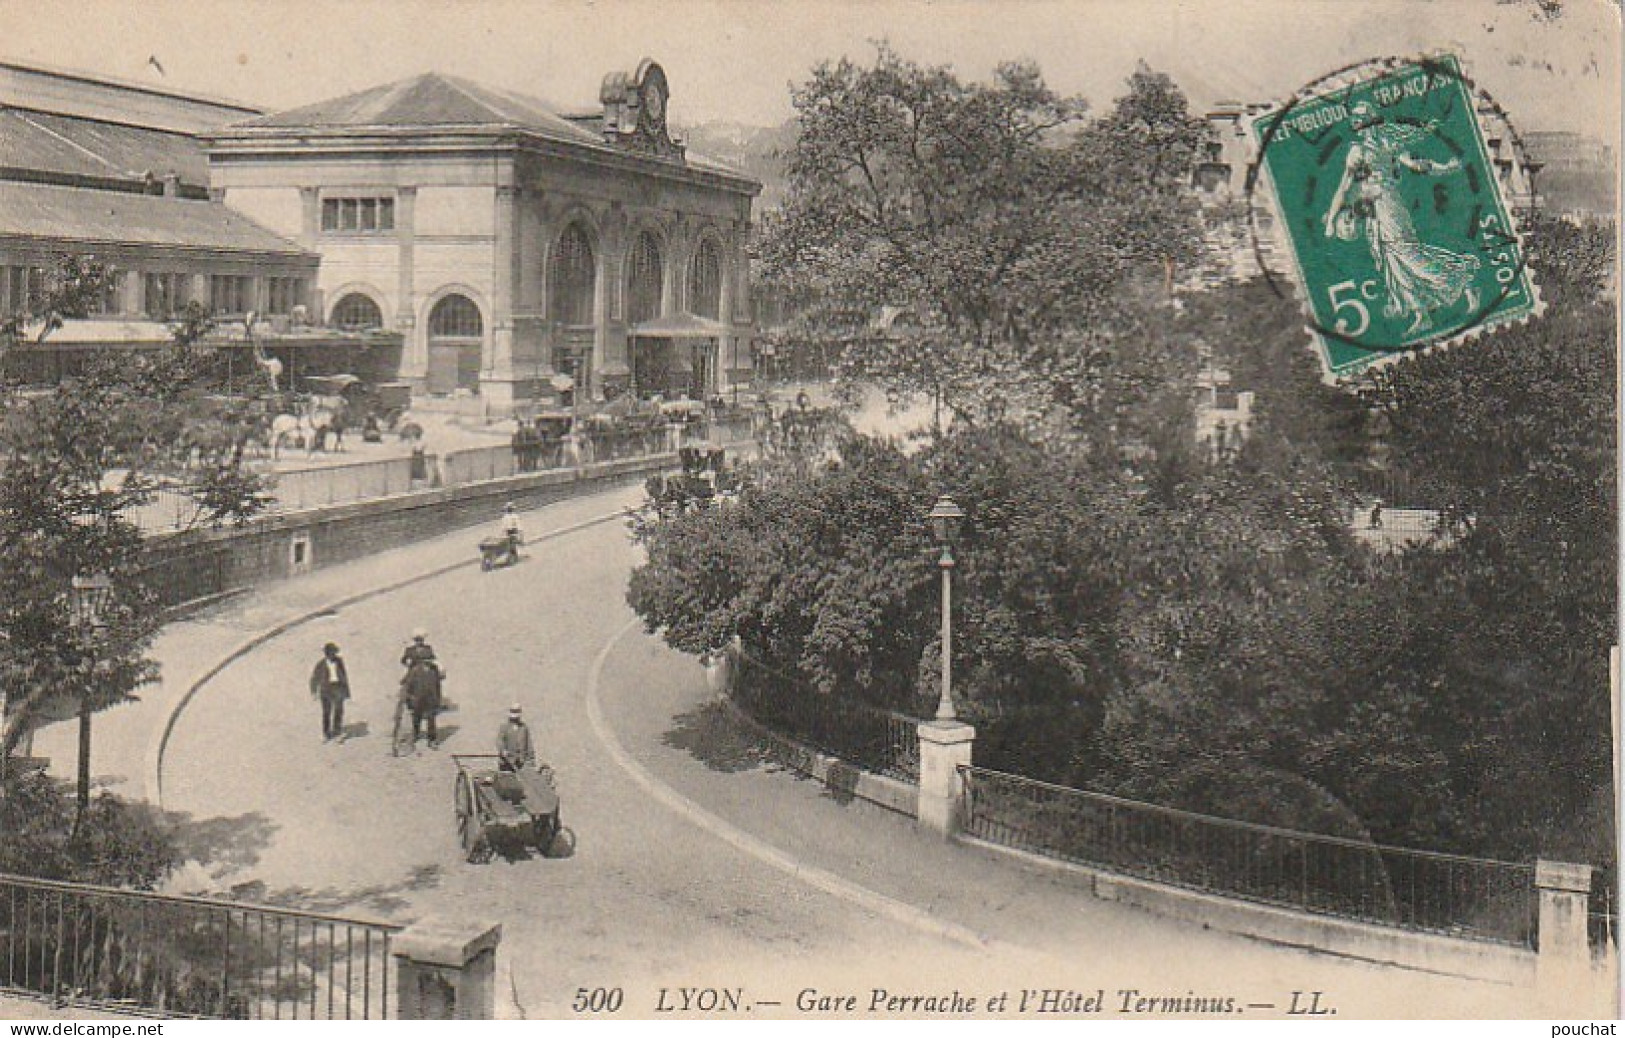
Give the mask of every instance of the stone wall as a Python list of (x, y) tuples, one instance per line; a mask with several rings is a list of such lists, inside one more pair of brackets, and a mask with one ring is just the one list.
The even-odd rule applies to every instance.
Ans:
[(165, 606), (173, 606), (367, 556), (386, 549), (470, 527), (494, 527), (507, 501), (524, 510), (645, 478), (676, 466), (675, 454), (662, 454), (492, 480), (448, 489), (418, 491), (365, 502), (316, 508), (265, 517), (243, 527), (218, 530), (193, 530), (152, 538), (147, 549), (147, 574)]

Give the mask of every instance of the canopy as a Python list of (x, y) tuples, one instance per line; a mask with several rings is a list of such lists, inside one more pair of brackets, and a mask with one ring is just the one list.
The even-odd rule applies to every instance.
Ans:
[(730, 330), (728, 326), (720, 322), (685, 312), (661, 316), (632, 327), (631, 334), (635, 337), (683, 339), (716, 338), (729, 334)]

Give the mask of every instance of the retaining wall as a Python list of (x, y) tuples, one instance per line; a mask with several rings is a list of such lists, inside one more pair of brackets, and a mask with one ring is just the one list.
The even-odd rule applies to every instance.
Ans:
[[(511, 501), (523, 510), (630, 482), (640, 482), (650, 474), (672, 470), (677, 464), (676, 454), (662, 454), (490, 480), (438, 490), (422, 490), (374, 500), (268, 515), (242, 527), (189, 531), (152, 537), (146, 549), (146, 574), (166, 607), (364, 557), (385, 549), (470, 527), (487, 526), (494, 532), (505, 502)], [(478, 550), (472, 540), (468, 550), (473, 558)]]
[(772, 747), (776, 759), (800, 774), (819, 782), (837, 797), (862, 799), (909, 817), (917, 817), (918, 789), (915, 785), (862, 769), (840, 758), (812, 749), (758, 721), (729, 697), (723, 696), (718, 699), (741, 724), (749, 728)]
[(1142, 908), (1162, 916), (1198, 924), (1205, 928), (1360, 960), (1517, 986), (1533, 986), (1537, 959), (1533, 951), (1492, 943), (1417, 932), (1290, 910), (1115, 874), (1004, 846), (961, 834), (957, 842), (1020, 861), (1069, 878), (1098, 898)]

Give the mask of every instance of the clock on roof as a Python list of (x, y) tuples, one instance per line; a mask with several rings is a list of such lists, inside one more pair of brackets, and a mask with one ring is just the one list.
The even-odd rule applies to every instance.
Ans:
[(665, 90), (666, 86), (663, 75), (650, 75), (645, 77), (641, 90), (641, 105), (646, 128), (658, 134), (664, 133), (666, 115), (665, 106), (666, 99)]
[(603, 123), (607, 140), (621, 147), (679, 161), (683, 159), (684, 147), (670, 137), (668, 123), (670, 89), (664, 70), (653, 60), (645, 58), (633, 72), (613, 72), (606, 76), (599, 93), (604, 109)]

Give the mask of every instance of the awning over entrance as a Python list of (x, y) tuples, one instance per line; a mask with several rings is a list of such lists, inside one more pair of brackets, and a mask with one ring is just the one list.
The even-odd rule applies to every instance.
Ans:
[(635, 337), (677, 339), (720, 338), (730, 333), (729, 327), (721, 322), (685, 312), (658, 317), (633, 326), (630, 333)]

